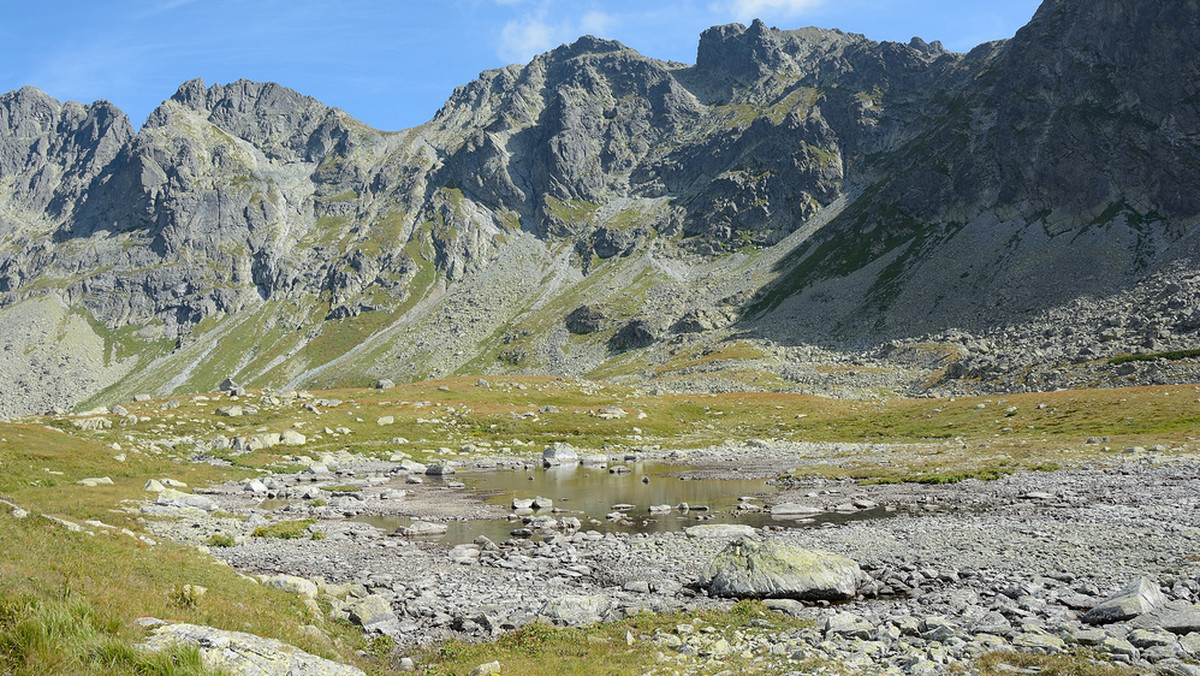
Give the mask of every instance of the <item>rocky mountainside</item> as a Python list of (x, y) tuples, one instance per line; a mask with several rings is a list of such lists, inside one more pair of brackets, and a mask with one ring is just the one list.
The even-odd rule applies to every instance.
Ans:
[(322, 103), (273, 83), (185, 84), (135, 132), (115, 106), (60, 103), (31, 87), (0, 96), (0, 344), (0, 415), (213, 388), (228, 375), (251, 386), (312, 387), (502, 371), (546, 372), (655, 382), (666, 388), (799, 389), (818, 392), (1018, 389), (1196, 377), (1191, 361), (1141, 362), (1119, 374), (1108, 357), (1200, 347), (1196, 224), (1200, 224), (1200, 10), (1191, 0), (1048, 0), (1015, 38), (956, 55), (935, 42), (881, 43), (835, 30), (723, 25), (702, 33), (694, 65), (657, 61), (614, 42), (588, 37), (460, 87), (427, 125), (399, 132), (379, 132)]

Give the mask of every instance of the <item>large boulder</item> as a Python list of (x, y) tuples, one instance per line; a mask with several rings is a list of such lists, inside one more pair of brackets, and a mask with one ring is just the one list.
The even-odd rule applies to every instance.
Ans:
[(538, 616), (556, 624), (575, 625), (588, 624), (601, 621), (611, 605), (607, 597), (596, 595), (567, 595), (548, 600), (538, 612)]
[(658, 339), (653, 325), (645, 319), (636, 319), (631, 321), (616, 332), (609, 342), (609, 347), (615, 351), (621, 351), (644, 348), (654, 344)]
[(605, 312), (598, 306), (592, 305), (584, 305), (577, 308), (567, 315), (564, 321), (569, 332), (580, 335), (584, 335), (596, 332), (603, 328), (607, 319)]
[(712, 595), (732, 598), (776, 599), (785, 598), (810, 601), (825, 600), (833, 601), (851, 599), (867, 579), (857, 563), (845, 557), (827, 552), (806, 549), (778, 541), (765, 541), (750, 537), (742, 537), (728, 544), (702, 571), (700, 582)]
[(315, 583), (305, 578), (301, 577), (283, 574), (265, 576), (261, 582), (262, 586), (278, 589), (310, 598), (315, 598), (318, 594), (318, 588)]
[(556, 442), (544, 449), (542, 462), (545, 467), (556, 466), (566, 464), (574, 464), (579, 462), (579, 457), (577, 451), (567, 443), (561, 442)]
[(159, 651), (177, 646), (192, 646), (198, 650), (204, 669), (215, 672), (234, 674), (252, 674), (256, 676), (363, 676), (364, 672), (354, 667), (335, 662), (310, 654), (283, 642), (245, 633), (219, 630), (211, 627), (181, 623), (163, 625), (154, 630), (153, 635), (140, 647), (150, 651)]
[(1165, 605), (1166, 600), (1158, 585), (1146, 578), (1142, 577), (1120, 589), (1084, 615), (1083, 620), (1090, 624), (1105, 624), (1128, 620)]
[(379, 595), (373, 594), (351, 601), (345, 604), (350, 620), (363, 627), (367, 632), (381, 629), (397, 622), (397, 618), (392, 609), (388, 600)]

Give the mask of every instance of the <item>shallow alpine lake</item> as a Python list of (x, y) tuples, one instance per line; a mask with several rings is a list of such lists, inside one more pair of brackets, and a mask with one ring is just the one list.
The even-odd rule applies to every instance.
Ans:
[[(740, 504), (763, 505), (763, 498), (782, 491), (761, 479), (687, 478), (686, 468), (661, 463), (629, 462), (629, 473), (611, 473), (608, 468), (571, 465), (515, 471), (463, 471), (448, 477), (423, 477), (427, 485), (456, 481), (464, 483), (464, 489), (478, 494), (487, 502), (510, 508), (514, 499), (547, 498), (554, 506), (524, 513), (520, 516), (550, 516), (560, 519), (573, 516), (581, 520), (581, 531), (647, 533), (683, 530), (691, 526), (708, 523), (744, 524), (754, 527), (818, 527), (823, 524), (886, 517), (883, 507), (853, 512), (826, 512), (798, 517), (772, 516), (767, 509), (739, 509)], [(498, 542), (513, 537), (512, 531), (525, 527), (519, 515), (508, 518), (445, 522), (449, 532), (436, 538), (451, 544), (467, 543), (482, 535)], [(414, 520), (403, 516), (360, 515), (349, 519), (391, 532), (410, 524)], [(619, 510), (627, 517), (616, 521), (606, 516)], [(651, 506), (669, 506), (669, 511), (650, 511)], [(534, 533), (534, 540), (556, 531)], [(795, 502), (806, 502), (797, 495)]]

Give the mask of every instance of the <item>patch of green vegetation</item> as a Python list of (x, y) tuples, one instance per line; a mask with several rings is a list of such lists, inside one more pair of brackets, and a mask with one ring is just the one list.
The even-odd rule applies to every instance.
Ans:
[(334, 486), (330, 486), (322, 487), (322, 490), (335, 493), (348, 493), (361, 492), (363, 487), (348, 485), (336, 485)]
[(177, 345), (176, 339), (161, 338), (147, 341), (138, 334), (145, 326), (129, 325), (115, 329), (111, 329), (84, 310), (74, 308), (71, 312), (85, 319), (95, 334), (103, 339), (105, 344), (105, 363), (110, 364), (124, 360), (130, 357), (137, 357), (144, 362), (149, 362), (162, 355), (170, 353)]
[(1152, 353), (1120, 355), (1109, 359), (1108, 362), (1111, 365), (1118, 365), (1130, 362), (1134, 362), (1164, 360), (1170, 360), (1175, 361), (1200, 358), (1200, 349), (1168, 351)]
[(165, 675), (205, 674), (199, 652), (195, 647), (176, 646), (161, 652), (148, 652), (135, 649), (121, 630), (121, 619), (99, 612), (67, 587), (53, 599), (11, 592), (0, 594), (0, 670), (14, 674), (94, 674)]
[(547, 196), (545, 201), (548, 212), (554, 218), (564, 223), (571, 224), (584, 223), (590, 221), (599, 207), (597, 204), (582, 200), (564, 200), (551, 196)]
[(245, 190), (249, 190), (251, 187), (251, 176), (244, 174), (238, 174), (229, 179), (229, 186), (236, 189)]
[(1047, 676), (1133, 676), (1140, 672), (1133, 668), (1115, 664), (1094, 653), (1084, 650), (1076, 650), (1067, 654), (1045, 655), (1033, 653), (1009, 651), (986, 653), (977, 660), (975, 666), (983, 676), (999, 676), (1017, 673), (1035, 673)]
[(335, 233), (349, 221), (348, 217), (337, 215), (326, 215), (318, 218), (315, 223), (316, 229), (319, 233), (326, 234), (330, 234)]
[[(735, 634), (757, 633), (764, 634), (812, 626), (811, 622), (796, 620), (771, 612), (758, 601), (742, 601), (728, 609), (659, 615), (643, 612), (620, 621), (573, 628), (558, 628), (542, 623), (529, 624), (487, 643), (473, 644), (451, 639), (436, 648), (427, 648), (420, 659), (428, 673), (436, 675), (467, 674), (480, 664), (498, 661), (506, 672), (543, 676), (643, 673), (647, 665), (656, 663), (656, 637), (675, 632), (684, 623), (716, 640), (721, 637), (732, 642)], [(721, 668), (737, 672), (751, 670), (766, 673), (781, 672), (783, 666), (819, 666), (814, 663), (789, 663), (785, 656), (776, 664), (769, 665), (733, 654), (724, 659)]]
[(921, 253), (956, 233), (962, 226), (952, 223), (939, 226), (924, 224), (894, 205), (880, 205), (875, 202), (878, 188), (864, 194), (852, 207), (854, 211), (845, 213), (824, 229), (820, 237), (811, 238), (777, 264), (775, 268), (783, 274), (761, 291), (748, 308), (748, 316), (758, 315), (776, 307), (789, 297), (820, 281), (848, 276), (902, 246), (908, 246), (898, 258), (882, 270), (868, 294), (881, 304), (889, 300), (895, 291), (895, 282)]
[(786, 116), (794, 111), (807, 117), (820, 99), (821, 94), (819, 89), (810, 87), (798, 87), (786, 95), (780, 100), (767, 109), (766, 113), (769, 119), (775, 124), (780, 124)]
[(713, 107), (714, 111), (718, 114), (723, 122), (730, 127), (744, 128), (748, 126), (756, 120), (763, 113), (760, 109), (752, 105), (745, 103), (735, 103), (723, 105)]
[(220, 533), (214, 533), (208, 540), (206, 544), (213, 547), (226, 548), (236, 546), (236, 540), (231, 536)]
[(815, 161), (819, 167), (834, 167), (841, 163), (841, 156), (836, 152), (827, 150), (823, 148), (804, 142), (803, 143), (804, 148)]
[(316, 519), (301, 519), (281, 521), (259, 527), (252, 532), (252, 537), (283, 539), (298, 539), (312, 536), (308, 528), (316, 523)]

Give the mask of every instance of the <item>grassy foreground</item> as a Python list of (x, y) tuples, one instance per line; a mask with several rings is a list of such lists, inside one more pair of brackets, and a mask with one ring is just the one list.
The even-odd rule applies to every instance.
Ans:
[[(1126, 447), (1152, 448), (1164, 455), (1195, 453), (1195, 430), (1200, 429), (1200, 391), (1191, 385), (1028, 394), (986, 398), (846, 400), (779, 394), (660, 394), (597, 383), (533, 377), (495, 379), (485, 388), (472, 377), (378, 389), (340, 390), (302, 395), (254, 392), (234, 402), (220, 394), (126, 404), (127, 414), (34, 417), (0, 425), (0, 496), (31, 512), (31, 518), (17, 519), (0, 503), (0, 673), (200, 674), (198, 655), (188, 649), (148, 656), (133, 648), (146, 634), (133, 620), (146, 615), (274, 637), (314, 653), (383, 674), (393, 671), (398, 657), (382, 642), (368, 643), (354, 627), (313, 616), (295, 596), (258, 586), (200, 551), (165, 542), (147, 543), (145, 525), (128, 501), (143, 500), (146, 479), (170, 478), (196, 486), (296, 467), (294, 455), (346, 451), (386, 458), (400, 450), (420, 460), (467, 459), (474, 453), (537, 454), (545, 444), (561, 440), (597, 452), (653, 446), (680, 450), (754, 438), (839, 443), (797, 455), (792, 474), (851, 477), (863, 481), (948, 481), (1121, 458)], [(652, 635), (695, 617), (643, 617), (591, 628), (567, 630), (533, 627), (479, 647), (450, 642), (419, 657), (438, 673), (466, 673), (483, 662), (501, 661), (506, 673), (631, 673), (656, 660)], [(277, 446), (244, 454), (215, 450), (208, 455), (230, 461), (227, 467), (192, 461), (198, 440), (241, 437), (296, 430), (308, 437), (302, 447)], [(1094, 670), (1086, 659), (1021, 657), (1039, 664), (1018, 663), (1006, 656), (984, 658), (979, 668), (1003, 673), (1005, 665), (1043, 668), (1043, 673), (1120, 673)], [(718, 631), (741, 631), (761, 610), (744, 605), (703, 619)], [(113, 484), (88, 487), (75, 483), (88, 477), (109, 477)], [(75, 532), (41, 514), (68, 520), (93, 533)], [(233, 402), (247, 409), (238, 417), (216, 413)], [(747, 659), (740, 668), (770, 673), (768, 665)], [(204, 596), (189, 593), (186, 584), (206, 587)]]

